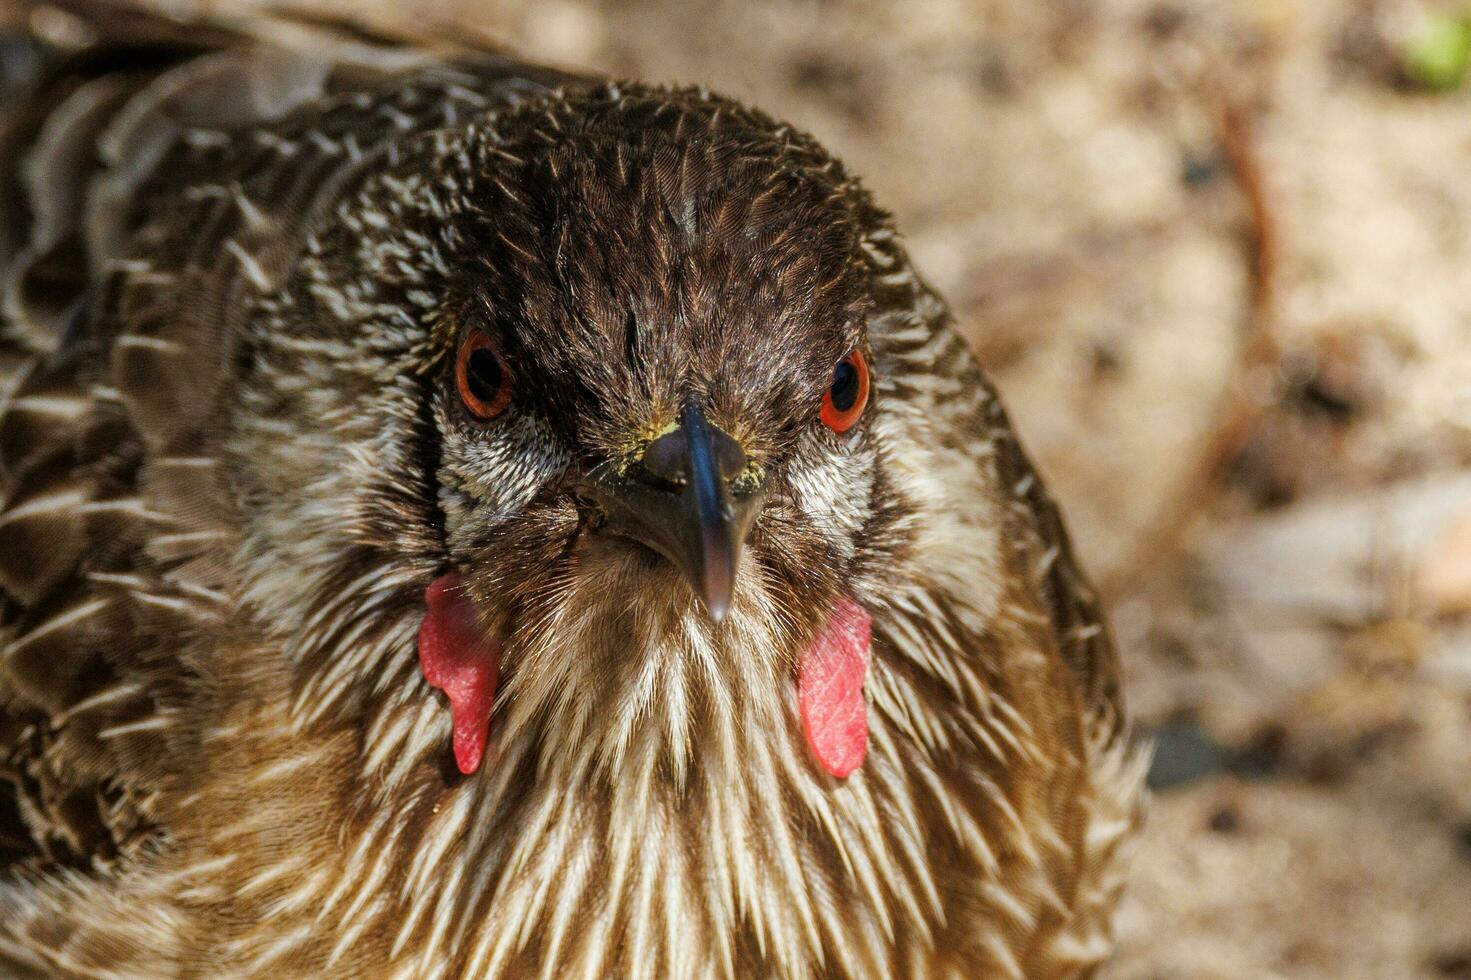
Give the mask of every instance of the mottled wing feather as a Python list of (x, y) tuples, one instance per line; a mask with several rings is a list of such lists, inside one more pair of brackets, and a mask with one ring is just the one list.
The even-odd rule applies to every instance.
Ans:
[(107, 46), (43, 54), (21, 100), (6, 108), (3, 180), (10, 245), (5, 264), (3, 347), (12, 365), (0, 399), (0, 684), (0, 773), (9, 783), (10, 802), (0, 824), (24, 827), (31, 846), (11, 856), (34, 864), (105, 865), (140, 845), (153, 832), (150, 799), (170, 760), (184, 748), (169, 716), (186, 695), (190, 679), (174, 645), (198, 615), (194, 604), (172, 595), (140, 561), (141, 548), (158, 523), (138, 492), (143, 446), (107, 372), (107, 345), (92, 323), (101, 268), (86, 244), (89, 191), (110, 168), (103, 152), (105, 135), (132, 98), (173, 61), (198, 53), (194, 47), (167, 52), (157, 44), (145, 53)]
[(364, 161), (406, 133), (422, 131), (562, 76), (527, 74), (493, 53), (403, 46), (368, 32), (285, 20), (185, 27), (164, 17), (103, 5), (67, 2), (56, 6), (80, 15), (93, 41), (74, 51), (46, 50), (0, 121), (0, 212), (7, 226), (0, 257), (5, 306), (0, 332), (0, 634), (0, 851), (0, 861), (94, 868), (128, 856), (162, 831), (151, 801), (189, 762), (197, 734), (179, 720), (206, 695), (196, 669), (230, 604), (223, 557), (236, 541), (235, 504), (219, 450), (238, 381), (242, 281), (280, 277), (294, 259), (304, 237), (298, 230)]

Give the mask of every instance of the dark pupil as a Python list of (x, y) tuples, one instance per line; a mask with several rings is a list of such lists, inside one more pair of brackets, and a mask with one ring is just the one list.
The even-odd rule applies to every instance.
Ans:
[(854, 407), (859, 394), (859, 375), (857, 369), (847, 358), (838, 363), (834, 371), (833, 381), (830, 391), (831, 404), (840, 412), (845, 412)]
[(473, 351), (469, 356), (467, 366), (467, 382), (472, 394), (482, 401), (489, 402), (494, 400), (499, 391), (502, 381), (502, 373), (499, 359), (489, 349), (481, 348)]

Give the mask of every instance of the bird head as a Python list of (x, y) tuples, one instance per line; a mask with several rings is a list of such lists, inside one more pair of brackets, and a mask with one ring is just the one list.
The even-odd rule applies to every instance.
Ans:
[[(884, 466), (884, 375), (867, 333), (885, 260), (869, 240), (887, 220), (841, 166), (808, 138), (766, 117), (702, 92), (608, 87), (524, 105), (419, 139), (391, 161), (370, 161), (344, 189), (279, 299), (251, 392), (270, 417), (293, 416), (293, 440), (249, 443), (240, 465), (255, 476), (262, 605), (291, 606), (317, 646), (303, 649), (303, 698), (312, 706), (339, 701), (354, 683), (382, 691), (385, 666), (406, 637), (392, 630), (370, 654), (353, 627), (434, 582), (419, 639), (423, 674), (451, 696), (461, 770), (479, 766), (479, 746), (459, 744), (460, 726), (479, 727), (498, 688), (498, 733), (509, 742), (535, 728), (541, 741), (566, 739), (566, 751), (606, 763), (636, 751), (683, 760), (698, 735), (789, 725), (791, 694), (804, 654), (904, 546), (903, 499)], [(295, 585), (278, 574), (283, 555), (294, 555)]]
[[(654, 592), (701, 629), (716, 630), (733, 607), (774, 588), (831, 601), (869, 499), (874, 455), (862, 422), (872, 394), (865, 322), (869, 307), (853, 188), (830, 161), (809, 159), (751, 119), (722, 127), (719, 104), (623, 94), (531, 138), (482, 143), (481, 180), (465, 190), (467, 259), (436, 335), (444, 359), (433, 401), (440, 446), (439, 489), (448, 551), (470, 586), (522, 606), (527, 599), (526, 558), (535, 552), (561, 567), (571, 589), (605, 590), (624, 578), (628, 604)], [(528, 519), (565, 522), (569, 533), (524, 540)], [(802, 502), (796, 487), (826, 480), (828, 500)]]

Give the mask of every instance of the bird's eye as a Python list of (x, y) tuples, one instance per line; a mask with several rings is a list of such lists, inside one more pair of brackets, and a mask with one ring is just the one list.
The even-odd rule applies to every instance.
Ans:
[(512, 391), (512, 375), (490, 338), (482, 331), (476, 330), (469, 333), (460, 345), (456, 358), (455, 375), (459, 395), (467, 410), (476, 418), (487, 421), (501, 414), (510, 402)]
[(844, 357), (835, 365), (831, 386), (824, 394), (820, 414), (823, 423), (837, 433), (844, 433), (853, 427), (861, 416), (868, 400), (870, 379), (868, 366), (862, 353), (855, 350)]

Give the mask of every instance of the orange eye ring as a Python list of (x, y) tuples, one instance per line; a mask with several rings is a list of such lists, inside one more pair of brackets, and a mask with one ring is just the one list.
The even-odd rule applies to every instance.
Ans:
[(483, 331), (474, 330), (462, 341), (457, 353), (455, 368), (456, 383), (459, 395), (468, 412), (477, 419), (488, 421), (500, 415), (507, 407), (511, 399), (513, 384), (512, 374), (490, 338)]
[(862, 415), (868, 401), (870, 386), (870, 375), (866, 359), (861, 351), (855, 350), (840, 360), (834, 368), (833, 382), (824, 394), (820, 414), (821, 419), (826, 426), (836, 433), (845, 433), (853, 427)]

